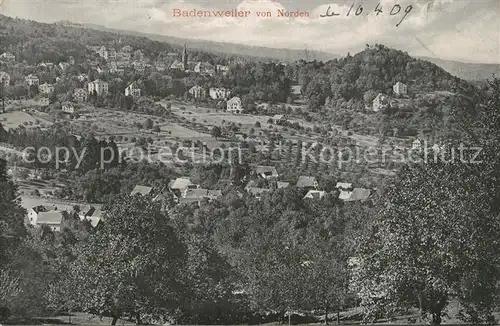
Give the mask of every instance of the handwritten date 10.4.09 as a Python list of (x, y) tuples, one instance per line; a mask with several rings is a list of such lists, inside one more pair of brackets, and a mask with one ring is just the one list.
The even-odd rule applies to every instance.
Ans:
[[(398, 28), (412, 10), (413, 9), (412, 5), (408, 5), (404, 10), (401, 5), (397, 4), (393, 5), (390, 11), (385, 12), (379, 2), (372, 13), (377, 16), (383, 14), (387, 14), (387, 12), (390, 16), (394, 16), (398, 15), (403, 17), (401, 19), (396, 25)], [(370, 14), (370, 11), (365, 11), (365, 8), (361, 5), (355, 6), (354, 2), (350, 7), (346, 15), (347, 17), (352, 15), (353, 16), (359, 16), (363, 14), (368, 15)], [(332, 10), (330, 5), (327, 9), (325, 14), (322, 14), (319, 16), (323, 18), (328, 17), (334, 17), (342, 15), (333, 11)]]

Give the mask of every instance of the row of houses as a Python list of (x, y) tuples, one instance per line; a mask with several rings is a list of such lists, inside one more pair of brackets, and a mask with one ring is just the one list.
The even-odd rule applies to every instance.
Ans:
[(182, 177), (171, 181), (166, 189), (163, 190), (158, 193), (155, 193), (153, 187), (139, 185), (135, 186), (130, 195), (133, 196), (139, 194), (143, 196), (150, 196), (156, 202), (164, 202), (169, 197), (173, 198), (175, 202), (180, 204), (185, 203), (199, 203), (203, 200), (214, 200), (222, 196), (222, 191), (218, 190), (202, 189), (199, 185), (195, 184), (187, 177)]
[[(371, 194), (371, 190), (362, 188), (354, 188), (352, 183), (337, 182), (336, 188), (339, 192), (339, 199), (345, 201), (364, 201), (368, 200)], [(297, 188), (307, 190), (307, 194), (303, 197), (306, 199), (321, 198), (325, 196), (328, 192), (317, 190), (319, 186), (317, 179), (313, 176), (300, 176), (297, 181), (296, 186)], [(279, 177), (279, 175), (275, 167), (271, 166), (255, 166), (253, 172), (257, 177), (265, 179), (275, 179)], [(270, 189), (262, 188), (258, 188), (254, 186), (254, 182), (250, 181), (244, 189), (249, 193), (257, 196), (263, 193), (271, 191)], [(277, 181), (277, 188), (286, 188), (291, 184), (287, 182)]]
[(88, 49), (96, 53), (105, 60), (117, 60), (128, 61), (133, 58), (136, 60), (140, 61), (144, 60), (144, 56), (143, 52), (139, 49), (132, 53), (133, 50), (131, 46), (125, 46), (118, 50), (112, 47), (107, 48), (107, 47), (102, 45), (100, 46), (88, 46)]
[[(40, 205), (30, 209), (28, 212), (28, 219), (30, 224), (36, 227), (46, 225), (54, 231), (60, 231), (64, 219), (64, 215), (70, 213), (66, 210), (60, 210), (55, 206), (48, 206)], [(92, 226), (95, 227), (99, 224), (103, 217), (104, 212), (102, 210), (100, 205), (92, 205), (94, 206), (89, 206), (78, 213), (79, 219), (82, 221), (89, 221)]]

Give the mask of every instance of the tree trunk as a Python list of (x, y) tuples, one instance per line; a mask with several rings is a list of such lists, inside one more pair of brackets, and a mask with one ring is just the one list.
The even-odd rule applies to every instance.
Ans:
[(328, 319), (328, 307), (325, 307), (325, 325), (328, 325), (329, 324)]
[(340, 322), (340, 311), (337, 311), (337, 326)]
[(291, 313), (289, 310), (288, 315), (288, 325), (291, 325)]
[(142, 324), (141, 321), (140, 317), (140, 313), (136, 313), (136, 325), (140, 325)]
[(117, 321), (118, 321), (118, 317), (117, 316), (113, 316), (112, 322), (111, 325), (116, 325)]
[(441, 312), (435, 312), (437, 313), (432, 313), (432, 325), (440, 325), (442, 320), (441, 316)]

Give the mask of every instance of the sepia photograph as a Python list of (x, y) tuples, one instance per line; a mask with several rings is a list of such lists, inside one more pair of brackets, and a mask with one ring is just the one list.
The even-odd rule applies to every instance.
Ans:
[(500, 325), (500, 0), (0, 0), (0, 325), (268, 325), (390, 325)]

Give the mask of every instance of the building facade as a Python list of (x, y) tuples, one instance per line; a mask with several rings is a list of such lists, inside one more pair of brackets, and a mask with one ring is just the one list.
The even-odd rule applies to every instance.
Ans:
[(206, 91), (203, 87), (199, 86), (193, 86), (189, 91), (189, 92), (191, 95), (193, 97), (197, 99), (200, 98), (205, 98), (206, 94)]
[(125, 89), (125, 96), (130, 96), (136, 98), (140, 97), (141, 95), (141, 90), (138, 86), (137, 83), (133, 82)]
[(242, 103), (240, 98), (238, 97), (234, 97), (227, 101), (227, 106), (226, 110), (227, 112), (236, 113), (234, 114), (242, 113)]
[(401, 82), (397, 82), (393, 87), (393, 93), (397, 95), (407, 95), (408, 93), (407, 85)]
[(210, 88), (209, 91), (209, 95), (212, 99), (216, 100), (217, 99), (225, 99), (229, 97), (230, 96), (230, 92), (228, 89), (224, 88)]
[(108, 83), (105, 82), (98, 79), (88, 83), (88, 90), (89, 94), (93, 93), (95, 91), (97, 95), (106, 95), (108, 92)]

